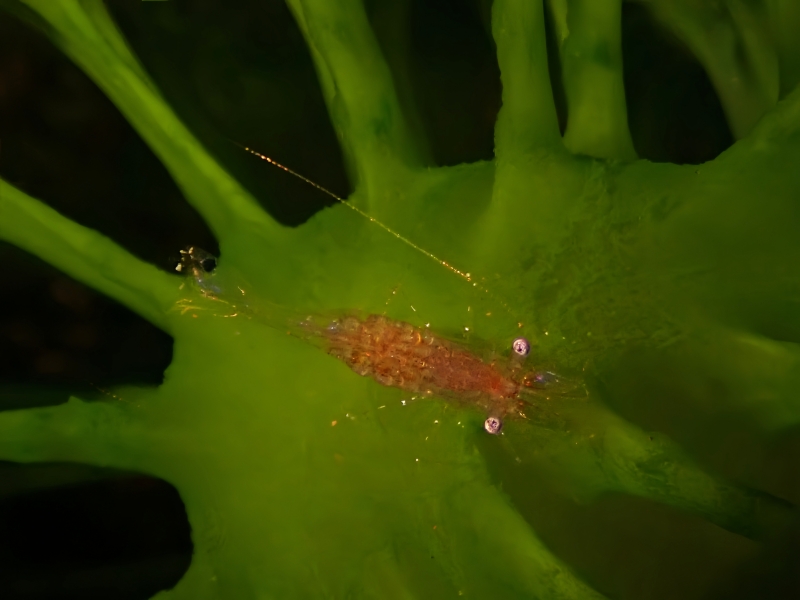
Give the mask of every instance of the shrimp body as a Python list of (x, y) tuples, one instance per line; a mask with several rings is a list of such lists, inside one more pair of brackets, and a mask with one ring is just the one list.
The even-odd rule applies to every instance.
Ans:
[(429, 331), (417, 328), (408, 323), (392, 320), (384, 316), (370, 315), (363, 320), (352, 317), (334, 321), (320, 334), (325, 338), (328, 353), (343, 361), (359, 375), (370, 377), (384, 385), (399, 388), (416, 394), (433, 395), (466, 400), (480, 405), (499, 416), (504, 415), (517, 405), (521, 390), (526, 386), (525, 378), (518, 380), (511, 376), (513, 372), (502, 369), (493, 362), (488, 363), (461, 346), (433, 335)]

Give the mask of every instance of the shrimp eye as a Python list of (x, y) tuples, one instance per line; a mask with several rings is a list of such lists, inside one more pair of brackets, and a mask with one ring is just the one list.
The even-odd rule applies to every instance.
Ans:
[(217, 258), (205, 251), (197, 247), (190, 246), (180, 251), (180, 259), (174, 263), (174, 270), (182, 273), (188, 271), (197, 277), (200, 271), (207, 273), (213, 272), (217, 266)]
[(208, 273), (213, 271), (217, 267), (217, 262), (215, 258), (211, 257), (207, 257), (200, 261), (200, 265), (203, 270)]
[(531, 347), (529, 342), (525, 337), (520, 337), (515, 339), (512, 343), (512, 348), (514, 352), (518, 355), (522, 356), (526, 356), (529, 354)]
[(494, 435), (498, 434), (502, 428), (503, 423), (501, 419), (497, 417), (490, 416), (485, 420), (484, 427), (487, 432)]

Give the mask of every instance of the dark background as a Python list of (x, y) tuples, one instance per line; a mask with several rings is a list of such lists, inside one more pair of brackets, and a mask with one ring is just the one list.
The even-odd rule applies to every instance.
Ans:
[[(142, 62), (175, 110), (218, 159), (249, 189), (279, 222), (298, 226), (330, 201), (326, 196), (241, 151), (229, 139), (257, 148), (344, 197), (350, 189), (307, 48), (281, 0), (207, 0), (148, 2), (114, 0), (108, 6)], [(217, 242), (183, 197), (161, 164), (99, 89), (37, 30), (0, 11), (0, 176), (80, 223), (98, 229), (135, 254), (168, 270), (178, 249), (194, 243), (215, 253)], [(191, 545), (185, 511), (176, 490), (167, 483), (140, 475), (72, 465), (19, 465), (0, 462), (0, 598), (145, 598), (176, 583), (189, 564)], [(23, 251), (1, 242), (2, 290), (0, 297), (0, 410), (61, 403), (71, 394), (101, 398), (117, 384), (157, 385), (171, 357), (171, 338), (137, 316)], [(431, 162), (440, 166), (493, 158), (493, 126), (501, 102), (499, 74), (490, 32), (489, 0), (367, 0), (370, 18), (393, 71), (411, 124), (426, 135)], [(701, 67), (679, 42), (656, 25), (642, 6), (624, 5), (623, 45), (630, 128), (639, 156), (653, 161), (700, 163), (714, 158), (732, 142), (718, 99)], [(550, 35), (551, 70), (562, 129), (566, 119), (554, 42)]]

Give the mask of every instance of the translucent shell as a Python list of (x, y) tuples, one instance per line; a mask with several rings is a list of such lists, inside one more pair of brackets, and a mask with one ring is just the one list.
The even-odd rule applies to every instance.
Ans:
[(190, 246), (180, 251), (180, 259), (175, 268), (177, 272), (185, 274), (189, 276), (193, 279), (204, 295), (211, 297), (215, 297), (224, 292), (215, 281), (214, 272), (217, 266), (217, 258), (204, 250), (196, 246)]
[[(284, 309), (271, 305), (266, 308), (259, 303), (252, 304), (230, 293), (231, 285), (221, 285), (215, 257), (196, 246), (181, 251), (181, 260), (175, 269), (191, 278), (199, 292), (207, 298), (222, 302), (234, 312), (223, 316), (235, 316), (242, 313), (251, 318), (259, 318), (271, 325), (279, 326), (320, 347), (350, 367), (358, 375), (371, 378), (382, 385), (401, 389), (415, 394), (448, 398), (483, 409), (489, 415), (483, 426), (490, 435), (500, 433), (505, 416), (519, 413), (525, 402), (521, 396), (537, 388), (549, 387), (558, 378), (550, 372), (523, 372), (519, 361), (487, 362), (466, 347), (436, 336), (427, 328), (420, 329), (409, 323), (374, 314), (362, 318), (347, 316), (331, 320), (318, 316), (308, 316), (303, 319), (294, 318)], [(514, 340), (512, 347), (517, 355), (526, 356), (532, 348), (527, 340), (521, 337)], [(244, 288), (235, 285), (239, 292), (244, 295)]]

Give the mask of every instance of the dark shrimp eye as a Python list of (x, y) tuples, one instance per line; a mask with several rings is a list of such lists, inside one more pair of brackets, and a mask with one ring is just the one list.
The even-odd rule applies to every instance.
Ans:
[(515, 339), (512, 343), (512, 347), (514, 352), (518, 355), (523, 356), (527, 356), (529, 353), (531, 348), (530, 344), (526, 338), (521, 337)]
[(502, 428), (502, 420), (499, 418), (490, 416), (485, 420), (484, 427), (487, 432), (494, 435), (498, 434)]
[(217, 267), (217, 262), (215, 258), (210, 257), (208, 258), (204, 258), (200, 263), (201, 268), (206, 272), (211, 272)]

